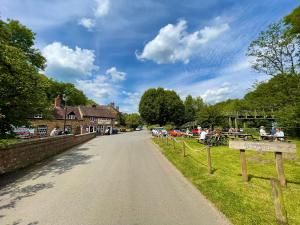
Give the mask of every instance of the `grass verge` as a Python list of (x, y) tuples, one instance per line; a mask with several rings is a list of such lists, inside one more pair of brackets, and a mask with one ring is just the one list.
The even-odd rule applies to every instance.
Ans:
[[(239, 157), (239, 151), (232, 150), (225, 146), (211, 148), (213, 174), (209, 176), (207, 168), (206, 151), (196, 140), (185, 140), (193, 149), (197, 149), (197, 151), (186, 149), (187, 156), (183, 158), (182, 147), (182, 143), (176, 143), (176, 150), (173, 149), (173, 143), (167, 142), (156, 138), (152, 140), (160, 146), (162, 152), (182, 173), (186, 177), (212, 202), (231, 220), (233, 224), (241, 225), (266, 224), (278, 224), (276, 220), (271, 191), (270, 178), (277, 178), (274, 156), (274, 153), (262, 153), (246, 151), (248, 172), (250, 180), (248, 183), (243, 182), (241, 177)], [(284, 155), (284, 166), (286, 178), (288, 183), (287, 188), (283, 188), (283, 192), (286, 210), (287, 210), (289, 224), (300, 225), (300, 141), (296, 139), (297, 151), (296, 155)]]

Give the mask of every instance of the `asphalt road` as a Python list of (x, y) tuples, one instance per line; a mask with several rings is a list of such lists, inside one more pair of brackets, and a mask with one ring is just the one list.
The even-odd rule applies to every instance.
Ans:
[(0, 178), (0, 224), (17, 225), (17, 224), (66, 225), (195, 225), (201, 224), (206, 225), (229, 224), (226, 219), (171, 165), (151, 142), (149, 134), (145, 131), (99, 137), (31, 168)]

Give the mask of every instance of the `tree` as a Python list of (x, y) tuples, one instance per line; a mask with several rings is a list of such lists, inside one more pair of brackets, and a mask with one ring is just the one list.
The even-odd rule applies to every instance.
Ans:
[(2, 115), (0, 118), (0, 135), (4, 136), (8, 131), (12, 130), (12, 126), (28, 125), (28, 117), (38, 113), (46, 113), (48, 107), (46, 95), (43, 91), (45, 87), (41, 83), (37, 72), (45, 68), (45, 59), (38, 50), (33, 47), (34, 45), (35, 34), (29, 29), (18, 22), (19, 21), (9, 20), (6, 22), (0, 20), (0, 97), (0, 114)]
[(272, 24), (268, 27), (266, 31), (261, 32), (258, 38), (251, 43), (248, 49), (247, 55), (254, 58), (255, 61), (252, 64), (252, 68), (257, 71), (265, 73), (272, 76), (285, 73), (288, 74), (294, 74), (299, 68), (297, 62), (299, 59), (299, 55), (297, 49), (299, 48), (298, 44), (293, 35), (291, 35), (287, 32), (287, 28), (281, 20), (280, 22)]
[(201, 97), (198, 97), (194, 99), (191, 95), (188, 95), (185, 100), (184, 102), (185, 110), (185, 122), (189, 122), (197, 120), (196, 119), (196, 115), (198, 111), (202, 109), (205, 105)]
[(131, 128), (135, 129), (136, 128), (140, 125), (142, 125), (142, 120), (139, 114), (135, 113), (131, 113), (133, 114), (126, 114), (125, 117), (125, 122), (128, 127)]
[(181, 124), (184, 119), (184, 105), (182, 101), (175, 91), (166, 90), (162, 88), (151, 88), (146, 91), (143, 95), (140, 101), (139, 106), (139, 111), (142, 118), (149, 124), (157, 124), (164, 125), (167, 123)]
[(95, 102), (92, 102), (87, 98), (83, 92), (75, 87), (74, 84), (70, 83), (59, 82), (55, 80), (49, 78), (44, 75), (40, 74), (40, 80), (44, 85), (44, 90), (47, 96), (49, 103), (53, 103), (54, 99), (58, 96), (62, 96), (64, 94), (68, 96), (68, 100), (67, 104), (71, 106), (81, 105), (85, 105), (93, 103)]
[(296, 36), (300, 37), (300, 6), (298, 6), (298, 7), (294, 9), (292, 13), (291, 13), (287, 16), (284, 18), (284, 22), (289, 26), (289, 32), (296, 35)]
[(206, 106), (204, 107), (198, 112), (197, 117), (198, 123), (202, 125), (204, 127), (208, 127), (213, 128), (216, 126), (222, 126), (224, 123), (224, 116), (218, 106), (214, 105), (209, 105), (211, 106)]

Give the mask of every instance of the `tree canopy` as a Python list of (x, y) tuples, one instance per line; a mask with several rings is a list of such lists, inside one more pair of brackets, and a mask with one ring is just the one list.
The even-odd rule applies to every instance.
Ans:
[(146, 91), (143, 95), (140, 101), (139, 106), (139, 111), (141, 116), (147, 123), (152, 124), (157, 124), (164, 125), (167, 123), (181, 124), (184, 119), (184, 105), (182, 101), (178, 95), (175, 91), (167, 90), (160, 88), (154, 89), (156, 88), (151, 88)]
[(262, 31), (256, 40), (252, 41), (248, 49), (247, 55), (253, 58), (252, 67), (256, 71), (265, 73), (269, 75), (274, 76), (278, 74), (294, 74), (299, 68), (299, 64), (296, 63), (299, 62), (299, 43), (295, 40), (294, 36), (287, 32), (288, 28), (282, 21), (272, 24), (268, 27), (266, 31)]
[(44, 87), (43, 83), (39, 82), (39, 78), (38, 71), (45, 68), (45, 58), (41, 55), (40, 51), (34, 48), (34, 44), (35, 34), (29, 29), (22, 25), (18, 21), (10, 20), (6, 22), (0, 20), (0, 97), (0, 114), (2, 115), (0, 118), (0, 134), (3, 135), (12, 129), (11, 125), (17, 126), (27, 124), (27, 118), (34, 114), (44, 112), (45, 114), (48, 107), (47, 100), (45, 92), (43, 91)]

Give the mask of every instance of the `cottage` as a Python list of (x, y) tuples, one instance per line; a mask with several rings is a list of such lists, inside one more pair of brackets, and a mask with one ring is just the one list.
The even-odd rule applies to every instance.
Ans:
[(61, 103), (61, 98), (57, 97), (55, 100), (53, 110), (53, 119), (45, 119), (40, 115), (36, 115), (31, 119), (31, 123), (35, 130), (35, 134), (38, 136), (48, 136), (52, 130), (56, 127), (62, 130), (64, 129), (70, 133), (76, 134), (80, 134), (94, 132), (98, 133), (99, 135), (103, 135), (106, 130), (111, 134), (114, 127), (118, 125), (117, 117), (120, 112), (119, 112), (118, 108), (114, 108), (114, 104), (95, 106), (97, 105), (89, 106), (67, 106), (63, 107)]

